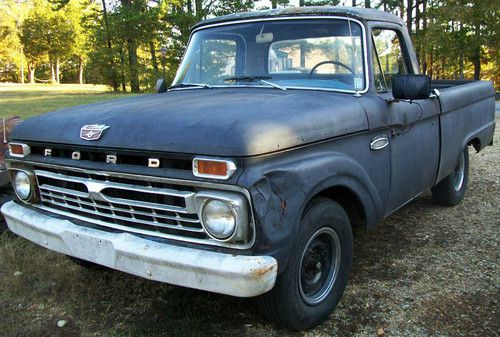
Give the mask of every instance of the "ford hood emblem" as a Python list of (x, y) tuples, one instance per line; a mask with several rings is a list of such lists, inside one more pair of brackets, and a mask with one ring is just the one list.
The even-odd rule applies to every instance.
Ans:
[(84, 125), (81, 129), (80, 134), (80, 138), (84, 140), (98, 140), (101, 136), (104, 130), (108, 129), (110, 127), (108, 126), (103, 124), (101, 125), (97, 124), (93, 124), (91, 125)]

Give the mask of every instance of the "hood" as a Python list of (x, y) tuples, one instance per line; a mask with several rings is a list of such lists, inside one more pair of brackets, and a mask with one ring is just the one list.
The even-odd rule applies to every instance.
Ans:
[[(272, 88), (216, 88), (212, 89), (195, 89), (171, 91), (163, 94), (144, 95), (69, 108), (28, 119), (15, 128), (10, 139), (18, 141), (51, 143), (90, 147), (219, 156), (251, 156), (273, 152), (367, 129), (368, 125), (366, 115), (356, 98), (349, 94), (304, 90), (280, 90)], [(98, 140), (84, 140), (80, 138), (80, 128), (90, 124), (103, 124), (109, 126)]]

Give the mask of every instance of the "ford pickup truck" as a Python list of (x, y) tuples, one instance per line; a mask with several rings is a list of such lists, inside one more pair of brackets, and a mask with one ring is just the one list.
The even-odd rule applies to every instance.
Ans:
[(251, 12), (208, 19), (194, 26), (185, 55), (170, 88), (159, 82), (159, 93), (70, 108), (25, 120), (12, 131), (7, 163), (17, 198), (1, 208), (11, 231), (46, 248), (65, 254), (84, 264), (97, 264), (160, 282), (241, 297), (253, 297), (267, 317), (290, 329), (308, 329), (325, 320), (339, 302), (348, 280), (352, 257), (352, 228), (359, 225), (369, 229), (429, 188), (435, 201), (444, 206), (458, 205), (467, 189), (470, 145), (478, 152), (492, 143), (494, 128), (494, 90), (491, 82), (432, 81), (419, 73), (418, 61), (404, 23), (396, 16), (376, 10), (333, 7), (310, 7)]

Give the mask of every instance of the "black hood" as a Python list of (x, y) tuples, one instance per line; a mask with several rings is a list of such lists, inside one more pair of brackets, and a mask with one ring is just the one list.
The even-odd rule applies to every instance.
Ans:
[[(14, 129), (10, 139), (18, 141), (52, 143), (115, 149), (123, 149), (219, 156), (250, 156), (272, 152), (367, 129), (368, 125), (364, 110), (351, 94), (345, 94), (305, 90), (282, 90), (267, 88), (216, 88), (212, 89), (195, 89), (171, 91), (163, 94), (146, 95), (69, 108), (28, 119)], [(90, 124), (104, 124), (108, 126), (99, 140), (89, 141), (80, 138), (80, 128)]]

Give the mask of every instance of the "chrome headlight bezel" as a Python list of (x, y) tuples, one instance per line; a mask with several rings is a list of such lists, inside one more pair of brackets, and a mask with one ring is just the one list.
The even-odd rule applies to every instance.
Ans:
[[(208, 236), (212, 239), (221, 242), (248, 242), (249, 222), (248, 206), (245, 198), (239, 194), (214, 191), (203, 191), (196, 194), (196, 202), (198, 211), (198, 215), (203, 228)], [(218, 237), (210, 232), (209, 226), (207, 226), (206, 220), (204, 217), (203, 211), (207, 204), (213, 201), (219, 201), (225, 203), (231, 211), (234, 217), (234, 229), (231, 234), (226, 237)]]
[[(33, 173), (26, 170), (14, 169), (10, 171), (11, 177), (11, 181), (14, 192), (18, 199), (23, 202), (28, 203), (32, 202), (35, 198), (36, 194), (36, 188), (35, 179)], [(29, 189), (29, 193), (26, 195), (20, 192), (18, 186), (19, 180), (21, 175), (24, 175), (25, 181)]]

